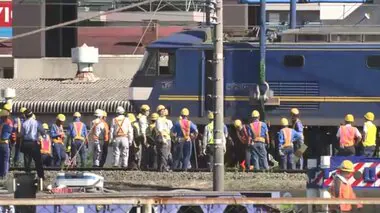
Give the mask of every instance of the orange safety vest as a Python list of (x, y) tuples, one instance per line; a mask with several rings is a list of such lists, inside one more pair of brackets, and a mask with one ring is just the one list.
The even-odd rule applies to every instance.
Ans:
[(109, 133), (110, 129), (109, 131), (109, 126), (106, 121), (103, 120), (102, 122), (104, 123), (104, 141), (107, 142), (109, 141)]
[(292, 129), (287, 127), (286, 127), (281, 130), (284, 136), (284, 142), (283, 147), (287, 147), (292, 146)]
[(262, 122), (258, 121), (254, 122), (253, 121), (250, 125), (254, 136), (253, 137), (253, 142), (265, 142), (265, 138), (263, 137), (261, 137)]
[(356, 128), (351, 126), (341, 126), (339, 131), (340, 137), (340, 144), (346, 147), (352, 146), (354, 145), (354, 141), (355, 137)]
[(124, 120), (119, 120), (116, 118), (115, 117), (114, 121), (116, 124), (117, 125), (116, 134), (117, 137), (122, 137), (127, 135), (127, 133), (125, 133), (122, 127), (125, 120), (125, 118), (122, 119)]
[(98, 140), (99, 138), (95, 133), (97, 125), (99, 125), (102, 121), (99, 122), (94, 124), (91, 129), (90, 131), (89, 138), (94, 141)]
[(73, 125), (74, 130), (75, 134), (74, 140), (79, 140), (83, 141), (86, 139), (81, 135), (82, 133), (83, 123), (78, 121), (79, 122), (74, 122)]
[(41, 154), (46, 154), (51, 155), (51, 141), (50, 136), (46, 135), (46, 137), (41, 139), (40, 141), (41, 147), (40, 152), (41, 150)]
[(249, 139), (248, 140), (248, 135), (247, 130), (245, 126), (244, 125), (242, 130), (238, 130), (236, 127), (236, 133), (239, 139), (243, 144), (247, 144)]
[(53, 142), (56, 143), (62, 143), (62, 144), (64, 143), (62, 135), (63, 135), (63, 128), (62, 124), (61, 126), (59, 126), (55, 124), (54, 124), (57, 128), (57, 134), (61, 136), (56, 137), (58, 138), (53, 138)]
[(183, 134), (183, 139), (184, 137), (185, 141), (189, 141), (190, 137), (190, 129), (191, 121), (190, 121), (186, 119), (183, 119), (179, 121), (181, 129)]
[[(338, 177), (334, 177), (334, 181), (329, 191), (330, 191), (330, 193), (333, 197), (343, 199), (356, 199), (356, 196), (353, 190), (351, 185), (344, 182), (340, 180), (337, 180), (340, 178)], [(339, 206), (341, 211), (343, 211), (343, 212), (347, 211), (347, 212), (352, 210), (352, 205), (350, 204), (340, 204)], [(339, 181), (340, 182), (338, 191), (335, 187), (335, 184)], [(362, 206), (361, 204), (357, 204), (357, 208), (362, 208)]]

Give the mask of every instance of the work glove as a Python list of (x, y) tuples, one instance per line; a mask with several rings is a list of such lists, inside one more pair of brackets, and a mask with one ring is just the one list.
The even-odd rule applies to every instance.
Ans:
[(283, 151), (283, 148), (280, 148), (279, 150), (279, 154), (280, 156), (284, 156), (285, 155)]
[(70, 153), (71, 151), (71, 146), (67, 146), (66, 149), (66, 153)]
[(203, 149), (202, 151), (202, 155), (206, 156), (207, 155), (206, 150), (207, 149)]

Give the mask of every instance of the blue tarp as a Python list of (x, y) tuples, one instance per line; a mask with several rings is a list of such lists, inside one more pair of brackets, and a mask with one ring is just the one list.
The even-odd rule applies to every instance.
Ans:
[(198, 30), (193, 30), (176, 33), (171, 35), (167, 37), (161, 38), (151, 43), (148, 47), (149, 48), (164, 48), (162, 49), (169, 48), (178, 48), (186, 46), (191, 46), (201, 44), (207, 39), (207, 35), (205, 30), (200, 29)]

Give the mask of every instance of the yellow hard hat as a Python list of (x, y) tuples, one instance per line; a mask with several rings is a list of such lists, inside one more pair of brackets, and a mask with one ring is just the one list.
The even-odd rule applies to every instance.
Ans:
[(375, 117), (374, 113), (370, 112), (368, 112), (364, 115), (364, 119), (365, 118), (370, 121), (373, 121)]
[(25, 107), (21, 107), (20, 110), (21, 113), (23, 113), (28, 109)]
[(183, 108), (181, 111), (181, 115), (184, 116), (189, 116), (189, 110), (187, 108)]
[(165, 106), (161, 105), (157, 106), (156, 112), (157, 111), (158, 112), (165, 109)]
[(292, 108), (291, 110), (291, 114), (295, 115), (299, 115), (299, 110), (296, 108)]
[(66, 119), (65, 115), (61, 114), (58, 114), (56, 118), (58, 120), (64, 122)]
[(241, 120), (238, 119), (234, 121), (234, 124), (235, 128), (238, 128), (242, 127), (242, 123)]
[(129, 122), (135, 122), (136, 120), (136, 118), (134, 114), (132, 113), (128, 113), (127, 115), (129, 120), (131, 121)]
[(150, 110), (150, 107), (147, 105), (145, 104), (141, 106), (140, 109), (142, 111), (146, 111)]
[(341, 171), (352, 172), (354, 171), (354, 167), (353, 163), (349, 160), (344, 160), (341, 164), (339, 168)]
[(43, 123), (42, 125), (43, 129), (48, 130), (49, 128), (49, 127), (47, 123)]
[(0, 117), (4, 117), (9, 116), (9, 112), (6, 110), (1, 110), (0, 113)]
[(214, 116), (213, 112), (209, 112), (208, 115), (208, 119), (212, 120), (213, 118), (214, 120)]
[(252, 111), (252, 112), (251, 116), (255, 118), (256, 118), (260, 117), (260, 113), (256, 110)]
[(73, 117), (79, 117), (77, 118), (81, 117), (81, 114), (79, 112), (75, 112), (73, 115)]
[(348, 122), (354, 122), (354, 116), (351, 114), (347, 114), (345, 117), (345, 121)]
[(282, 126), (288, 126), (289, 124), (288, 119), (286, 118), (281, 118), (281, 121), (280, 122)]
[(107, 112), (105, 111), (103, 111), (103, 117), (107, 117)]
[(151, 116), (151, 120), (155, 121), (156, 120), (160, 117), (159, 116), (157, 113), (152, 113)]
[(12, 109), (12, 105), (8, 103), (4, 105), (3, 108), (4, 109), (8, 111), (11, 111)]

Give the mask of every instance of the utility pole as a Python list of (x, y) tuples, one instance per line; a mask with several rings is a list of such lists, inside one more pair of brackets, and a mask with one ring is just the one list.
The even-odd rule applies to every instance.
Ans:
[(210, 9), (215, 9), (215, 14), (210, 10), (211, 23), (214, 24), (214, 45), (215, 47), (213, 60), (214, 58), (215, 78), (214, 77), (215, 85), (215, 92), (214, 96), (216, 100), (215, 101), (214, 124), (214, 154), (213, 177), (213, 191), (224, 191), (224, 148), (225, 144), (223, 144), (224, 130), (224, 72), (223, 39), (223, 0), (210, 0)]
[[(260, 61), (259, 84), (262, 85), (266, 82), (266, 40), (267, 42), (266, 33), (266, 0), (261, 0), (260, 3)], [(260, 105), (262, 112), (262, 117), (261, 115), (262, 120), (266, 120), (265, 106), (263, 100), (261, 100)]]
[(290, 29), (295, 29), (296, 27), (296, 8), (297, 0), (291, 0), (290, 5)]

